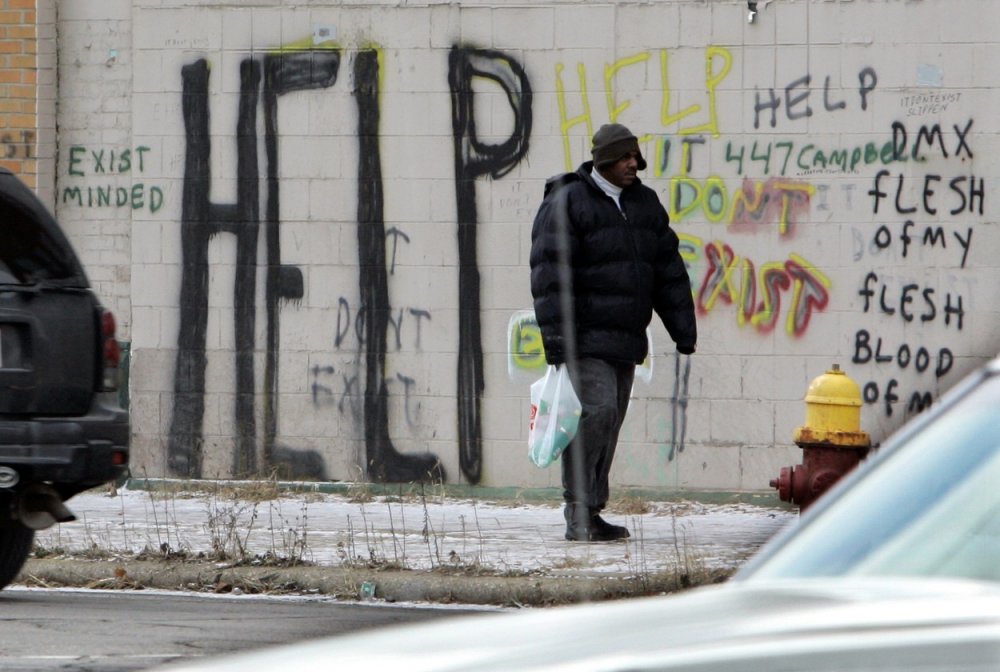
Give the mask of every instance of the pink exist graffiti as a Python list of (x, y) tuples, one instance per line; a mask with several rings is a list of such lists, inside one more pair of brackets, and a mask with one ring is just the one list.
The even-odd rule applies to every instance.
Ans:
[(793, 252), (787, 260), (767, 262), (757, 272), (753, 261), (736, 255), (730, 246), (720, 241), (703, 242), (696, 237), (680, 233), (682, 255), (688, 263), (703, 255), (706, 268), (697, 293), (697, 307), (702, 314), (712, 311), (720, 300), (725, 304), (736, 305), (738, 325), (752, 324), (759, 332), (770, 332), (775, 328), (782, 310), (782, 297), (790, 292), (784, 330), (791, 336), (800, 337), (809, 326), (813, 313), (824, 309), (829, 301), (830, 280), (813, 264)]

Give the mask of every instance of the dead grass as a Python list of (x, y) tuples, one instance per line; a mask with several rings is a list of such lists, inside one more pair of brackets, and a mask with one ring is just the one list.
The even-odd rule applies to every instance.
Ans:
[(633, 496), (624, 496), (610, 500), (607, 507), (608, 511), (617, 514), (631, 516), (647, 514), (651, 512), (652, 508), (648, 501), (641, 497)]
[[(54, 548), (35, 547), (35, 559), (111, 560), (117, 563), (127, 559), (185, 563), (217, 562), (233, 568), (275, 568), (274, 579), (245, 583), (231, 580), (187, 588), (215, 592), (277, 593), (296, 592), (294, 577), (278, 571), (310, 564), (308, 503), (325, 499), (319, 492), (287, 492), (275, 478), (260, 481), (162, 482), (148, 488), (156, 537), (140, 553), (113, 551), (111, 541), (87, 526), (90, 548), (68, 552), (58, 539)], [(461, 545), (446, 540), (447, 534), (435, 527), (439, 523), (427, 507), (445, 493), (435, 486), (358, 483), (350, 487), (345, 499), (361, 506), (360, 520), (348, 517), (345, 540), (336, 542), (340, 569), (381, 572), (412, 571), (412, 560), (418, 556), (430, 559), (432, 573), (460, 577), (506, 577), (545, 576), (538, 572), (505, 567), (505, 556), (486, 558), (478, 508), (483, 502), (474, 502), (471, 516), (461, 516)], [(678, 591), (727, 580), (734, 570), (711, 568), (690, 543), (678, 514), (687, 508), (684, 504), (663, 508), (637, 495), (615, 497), (607, 506), (609, 514), (628, 517), (633, 539), (622, 545), (628, 572), (620, 577), (625, 597)], [(207, 499), (204, 528), (210, 535), (211, 550), (193, 553), (185, 542), (173, 515), (174, 499), (199, 497)], [(674, 544), (666, 570), (654, 569), (663, 559), (654, 561), (646, 549), (641, 517), (648, 514), (674, 516)], [(558, 551), (550, 566), (557, 574), (589, 569), (591, 563), (588, 555)], [(388, 534), (375, 530), (368, 519), (371, 504), (389, 509), (390, 527)], [(105, 587), (140, 588), (130, 576), (104, 578)], [(423, 516), (403, 518), (402, 502), (415, 501), (422, 504)], [(260, 554), (261, 543), (254, 543), (255, 553), (250, 552), (251, 538), (258, 541), (261, 535), (268, 539), (267, 551)], [(357, 598), (357, 587), (344, 586), (345, 595)], [(296, 511), (284, 512), (290, 501), (299, 503)], [(413, 531), (420, 530), (421, 541), (413, 542)]]
[(375, 499), (371, 484), (365, 483), (357, 483), (349, 487), (345, 496), (348, 502), (360, 504), (373, 502)]
[[(275, 474), (268, 478), (257, 480), (218, 480), (185, 482), (179, 481), (164, 481), (154, 482), (146, 481), (144, 488), (152, 498), (160, 497), (164, 498), (189, 499), (200, 497), (207, 494), (220, 499), (237, 500), (258, 503), (275, 500), (282, 496), (283, 492)], [(109, 496), (114, 496), (117, 492), (111, 492)]]

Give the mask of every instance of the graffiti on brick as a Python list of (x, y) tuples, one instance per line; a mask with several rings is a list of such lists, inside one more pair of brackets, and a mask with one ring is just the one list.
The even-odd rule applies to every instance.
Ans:
[(0, 134), (0, 142), (3, 148), (3, 158), (8, 159), (29, 159), (34, 158), (33, 153), (36, 137), (35, 131), (31, 130), (22, 130), (13, 133), (7, 132)]

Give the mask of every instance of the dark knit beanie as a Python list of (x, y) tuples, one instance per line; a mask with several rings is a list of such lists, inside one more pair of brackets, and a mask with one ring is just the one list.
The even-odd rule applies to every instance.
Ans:
[(600, 168), (615, 163), (630, 152), (635, 152), (637, 156), (638, 169), (643, 171), (646, 167), (646, 162), (641, 154), (636, 136), (627, 128), (620, 124), (603, 124), (594, 135), (592, 153), (595, 167)]

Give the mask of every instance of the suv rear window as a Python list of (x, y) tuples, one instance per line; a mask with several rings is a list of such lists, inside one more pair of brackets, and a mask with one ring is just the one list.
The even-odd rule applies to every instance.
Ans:
[(32, 191), (8, 171), (0, 169), (0, 259), (8, 276), (13, 276), (21, 284), (33, 285), (41, 283), (61, 286), (88, 287), (85, 274), (67, 238), (51, 214)]

